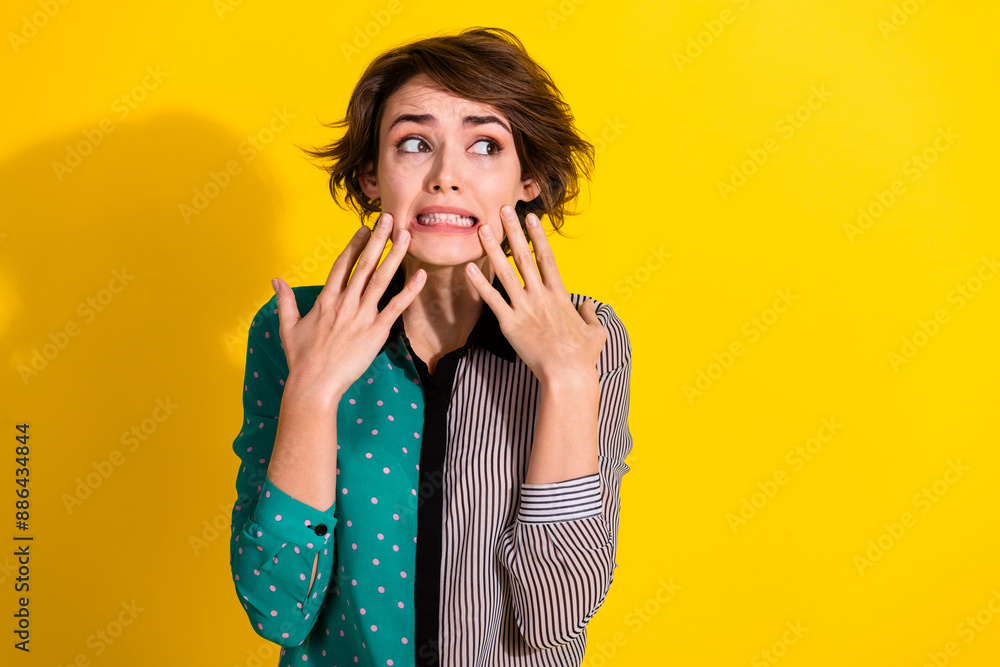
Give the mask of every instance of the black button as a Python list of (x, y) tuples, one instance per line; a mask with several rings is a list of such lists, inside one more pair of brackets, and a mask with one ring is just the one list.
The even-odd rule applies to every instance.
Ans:
[(325, 524), (318, 524), (314, 529), (315, 533), (319, 536), (326, 535), (327, 531)]

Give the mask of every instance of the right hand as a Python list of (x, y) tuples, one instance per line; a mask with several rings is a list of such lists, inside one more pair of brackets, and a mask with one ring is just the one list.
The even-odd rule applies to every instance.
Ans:
[(378, 303), (405, 254), (410, 238), (407, 231), (401, 230), (385, 260), (375, 269), (393, 228), (392, 214), (382, 213), (373, 232), (363, 225), (336, 259), (325, 284), (306, 316), (301, 318), (292, 288), (278, 278), (277, 301), (279, 332), (289, 369), (286, 390), (290, 384), (299, 392), (336, 407), (340, 398), (371, 364), (385, 341), (392, 325), (424, 286), (425, 272), (420, 269), (380, 313)]

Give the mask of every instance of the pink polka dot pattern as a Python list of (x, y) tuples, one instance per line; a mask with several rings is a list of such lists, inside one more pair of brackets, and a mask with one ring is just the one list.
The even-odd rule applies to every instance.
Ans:
[[(419, 435), (423, 428), (423, 395), (414, 361), (401, 354), (406, 349), (399, 338), (395, 351), (387, 346), (343, 396), (337, 412), (337, 492), (334, 504), (324, 512), (291, 496), (267, 477), (287, 369), (273, 299), (258, 312), (251, 327), (243, 394), (246, 429), (239, 432), (233, 450), (242, 455), (231, 554), (234, 584), (259, 635), (284, 646), (280, 666), (313, 662), (320, 664), (413, 665), (413, 651), (405, 645), (414, 635), (414, 618), (410, 606), (398, 601), (414, 599), (413, 578), (405, 575), (416, 568), (416, 517), (411, 490), (419, 486)], [(305, 315), (319, 291), (294, 287), (301, 316)], [(407, 439), (418, 446), (399, 447)]]
[[(544, 484), (524, 484), (509, 473), (530, 455), (532, 421), (537, 415), (537, 381), (504, 338), (489, 308), (484, 308), (469, 344), (440, 362), (433, 376), (409, 348), (398, 317), (387, 340), (366, 370), (349, 386), (337, 408), (335, 477), (333, 504), (325, 509), (296, 499), (305, 497), (294, 480), (281, 490), (267, 476), (288, 369), (275, 297), (257, 312), (250, 329), (241, 398), (244, 410), (233, 450), (240, 459), (230, 547), (232, 574), (240, 603), (257, 634), (282, 646), (278, 667), (306, 662), (323, 665), (414, 665), (414, 653), (424, 647), (424, 631), (445, 630), (440, 663), (518, 664), (522, 667), (579, 663), (587, 638), (580, 631), (607, 590), (614, 564), (620, 484), (632, 441), (627, 426), (631, 351), (626, 330), (609, 305), (595, 301), (595, 313), (609, 335), (596, 365), (601, 385), (599, 448), (600, 473)], [(417, 508), (423, 528), (419, 547), (435, 558), (440, 545), (442, 580), (439, 619), (414, 594), (415, 586), (433, 582), (434, 573), (417, 565)], [(307, 315), (323, 285), (293, 288), (300, 314)], [(389, 298), (403, 286), (394, 277)], [(573, 292), (571, 299), (578, 308), (585, 297)], [(560, 595), (572, 590), (572, 601)]]

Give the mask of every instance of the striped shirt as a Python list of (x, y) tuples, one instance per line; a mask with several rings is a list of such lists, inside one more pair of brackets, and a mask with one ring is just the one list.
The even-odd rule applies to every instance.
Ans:
[[(440, 357), (433, 375), (412, 350), (400, 315), (370, 368), (353, 384), (338, 406), (337, 501), (325, 513), (287, 495), (266, 478), (287, 367), (279, 337), (275, 296), (254, 317), (248, 343), (243, 426), (232, 447), (242, 461), (232, 519), (231, 562), (237, 594), (257, 634), (283, 646), (279, 664), (426, 666), (580, 665), (586, 647), (586, 625), (606, 597), (614, 573), (621, 484), (632, 443), (628, 425), (631, 350), (626, 329), (610, 306), (595, 299), (597, 317), (606, 328), (607, 340), (599, 358), (598, 473), (547, 484), (524, 484), (540, 401), (540, 384), (503, 335), (495, 315), (486, 303), (465, 345)], [(306, 316), (322, 285), (293, 288), (301, 316)], [(380, 311), (403, 288), (405, 276), (400, 266), (379, 302)], [(498, 277), (491, 283), (509, 305), (510, 299)], [(317, 578), (311, 588), (309, 575), (318, 552)], [(577, 308), (587, 297), (572, 292), (570, 299)]]

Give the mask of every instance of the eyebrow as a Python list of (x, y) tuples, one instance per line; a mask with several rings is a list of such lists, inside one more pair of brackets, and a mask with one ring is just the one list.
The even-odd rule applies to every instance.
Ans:
[[(437, 119), (431, 114), (401, 114), (387, 127), (387, 132), (391, 131), (394, 126), (400, 123), (407, 122), (413, 122), (419, 124), (438, 126)], [(475, 116), (465, 116), (462, 123), (463, 127), (486, 125), (487, 124), (496, 124), (500, 126), (509, 133), (511, 133), (507, 125), (499, 118), (493, 115), (489, 115)]]

